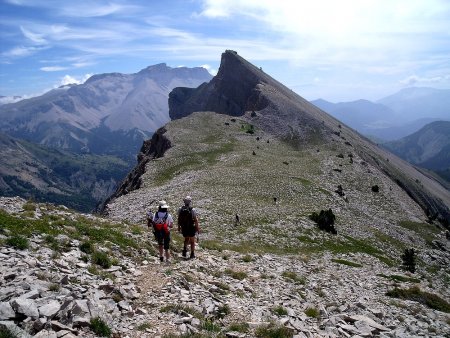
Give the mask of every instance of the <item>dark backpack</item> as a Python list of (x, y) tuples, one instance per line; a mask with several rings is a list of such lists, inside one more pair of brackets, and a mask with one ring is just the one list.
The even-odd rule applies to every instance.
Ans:
[(164, 230), (165, 233), (169, 233), (167, 221), (168, 216), (168, 212), (166, 212), (164, 216), (162, 218), (160, 217), (156, 217), (160, 214), (159, 213), (158, 211), (155, 215), (154, 227), (155, 231), (160, 232), (158, 231)]
[(192, 211), (192, 207), (184, 206), (180, 208), (179, 216), (178, 214), (179, 218), (178, 221), (181, 227), (185, 230), (192, 229), (194, 226), (194, 220)]

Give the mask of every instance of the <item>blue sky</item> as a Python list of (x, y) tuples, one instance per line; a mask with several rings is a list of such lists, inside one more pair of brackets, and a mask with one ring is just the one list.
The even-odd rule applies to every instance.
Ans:
[(375, 100), (409, 86), (425, 86), (439, 88), (450, 88), (450, 1), (446, 0), (291, 0), (176, 0), (156, 1), (120, 0), (98, 1), (20, 0), (0, 0), (0, 95), (21, 95), (26, 97), (40, 94), (57, 86), (72, 82), (80, 83), (93, 74), (112, 72), (134, 73), (150, 65), (163, 62), (171, 66), (204, 66), (214, 73), (219, 67), (221, 53), (226, 49), (232, 49), (307, 99), (323, 98), (335, 102), (362, 98)]

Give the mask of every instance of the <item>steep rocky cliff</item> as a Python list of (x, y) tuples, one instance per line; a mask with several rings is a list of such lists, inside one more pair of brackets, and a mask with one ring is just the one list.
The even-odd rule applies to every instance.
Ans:
[(241, 116), (248, 112), (252, 112), (252, 122), (278, 137), (288, 138), (291, 143), (309, 142), (316, 134), (328, 139), (333, 129), (337, 129), (339, 122), (310, 103), (286, 87), (240, 56), (234, 51), (228, 50), (222, 54), (221, 63), (218, 73), (210, 82), (206, 83), (195, 89), (183, 88), (175, 88), (169, 95), (169, 114), (172, 120), (186, 116), (195, 111), (211, 111), (232, 116)]
[(163, 135), (166, 131), (164, 127), (162, 127), (155, 132), (151, 139), (144, 142), (137, 157), (137, 164), (121, 183), (116, 190), (105, 202), (100, 204), (97, 209), (102, 213), (108, 214), (105, 208), (110, 201), (120, 196), (125, 195), (131, 191), (141, 188), (142, 181), (141, 176), (144, 174), (146, 165), (150, 160), (162, 157), (167, 150), (171, 147), (171, 142)]
[[(233, 51), (227, 51), (222, 55), (221, 66), (217, 74), (213, 79), (209, 85), (205, 83), (196, 89), (184, 88), (175, 88), (169, 95), (170, 118), (174, 119), (183, 117), (195, 111), (213, 111), (233, 116), (243, 115), (247, 110), (260, 110), (266, 107), (268, 102), (261, 100), (260, 93), (256, 88), (259, 83), (266, 82), (271, 82), (269, 77), (257, 72), (257, 68), (246, 62)], [(249, 72), (248, 67), (255, 68), (253, 72)]]

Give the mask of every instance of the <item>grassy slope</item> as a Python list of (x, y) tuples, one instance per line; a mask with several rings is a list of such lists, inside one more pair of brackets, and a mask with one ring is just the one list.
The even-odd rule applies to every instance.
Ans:
[[(150, 163), (143, 177), (144, 187), (118, 199), (110, 205), (112, 217), (128, 217), (134, 221), (143, 217), (147, 202), (154, 199), (166, 199), (173, 208), (180, 203), (184, 195), (191, 194), (201, 216), (201, 222), (207, 233), (205, 245), (218, 248), (228, 247), (240, 251), (291, 253), (320, 251), (326, 249), (335, 252), (362, 251), (379, 257), (388, 263), (389, 259), (398, 259), (401, 249), (412, 245), (419, 246), (426, 245), (425, 240), (415, 235), (415, 230), (399, 226), (400, 221), (413, 221), (423, 224), (423, 212), (399, 187), (384, 175), (357, 156), (352, 147), (338, 142), (311, 145), (301, 149), (294, 149), (284, 142), (279, 141), (257, 129), (254, 135), (246, 133), (250, 120), (238, 117), (234, 123), (229, 116), (207, 113), (196, 113), (186, 118), (170, 122), (166, 135), (174, 146), (163, 157)], [(308, 218), (311, 212), (331, 208), (336, 215), (337, 237), (319, 232)], [(341, 184), (346, 195), (342, 198), (335, 191)], [(234, 227), (235, 213), (240, 215), (241, 226)], [(370, 188), (377, 183), (381, 191), (375, 194)], [(354, 156), (350, 164), (350, 153)]]

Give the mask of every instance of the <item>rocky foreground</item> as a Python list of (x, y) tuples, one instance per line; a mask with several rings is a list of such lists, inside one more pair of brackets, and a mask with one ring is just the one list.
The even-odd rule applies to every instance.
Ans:
[[(56, 244), (44, 233), (34, 232), (29, 239), (29, 248), (22, 250), (4, 244), (11, 235), (11, 229), (2, 225), (0, 235), (3, 244), (0, 248), (0, 325), (2, 332), (13, 332), (18, 337), (95, 337), (99, 335), (118, 337), (171, 337), (175, 336), (218, 337), (270, 337), (274, 332), (283, 337), (450, 337), (450, 317), (448, 313), (432, 309), (418, 302), (388, 297), (385, 293), (397, 287), (404, 289), (414, 286), (448, 300), (450, 296), (447, 280), (432, 280), (420, 267), (414, 275), (394, 267), (389, 267), (373, 256), (361, 253), (348, 254), (337, 256), (329, 253), (312, 255), (243, 254), (226, 250), (210, 250), (203, 248), (201, 239), (196, 259), (184, 260), (180, 253), (181, 245), (180, 238), (174, 234), (172, 261), (160, 264), (153, 248), (138, 247), (130, 249), (126, 254), (114, 243), (98, 242), (96, 250), (110, 254), (112, 265), (103, 268), (89, 259), (81, 245), (85, 239), (70, 236), (76, 226), (60, 222), (58, 226), (68, 232), (55, 235)], [(25, 210), (26, 201), (18, 198), (0, 198), (0, 208), (10, 214), (27, 215), (35, 220), (52, 214), (54, 221), (75, 219), (80, 216), (64, 208), (54, 208), (39, 204), (31, 214)], [(142, 234), (130, 226), (124, 230), (129, 237), (140, 237), (144, 243), (149, 235), (142, 226)], [(447, 242), (442, 251), (439, 257), (448, 263), (450, 249)], [(100, 229), (103, 220), (90, 215), (83, 215)], [(107, 325), (103, 331), (94, 326), (95, 319)]]

